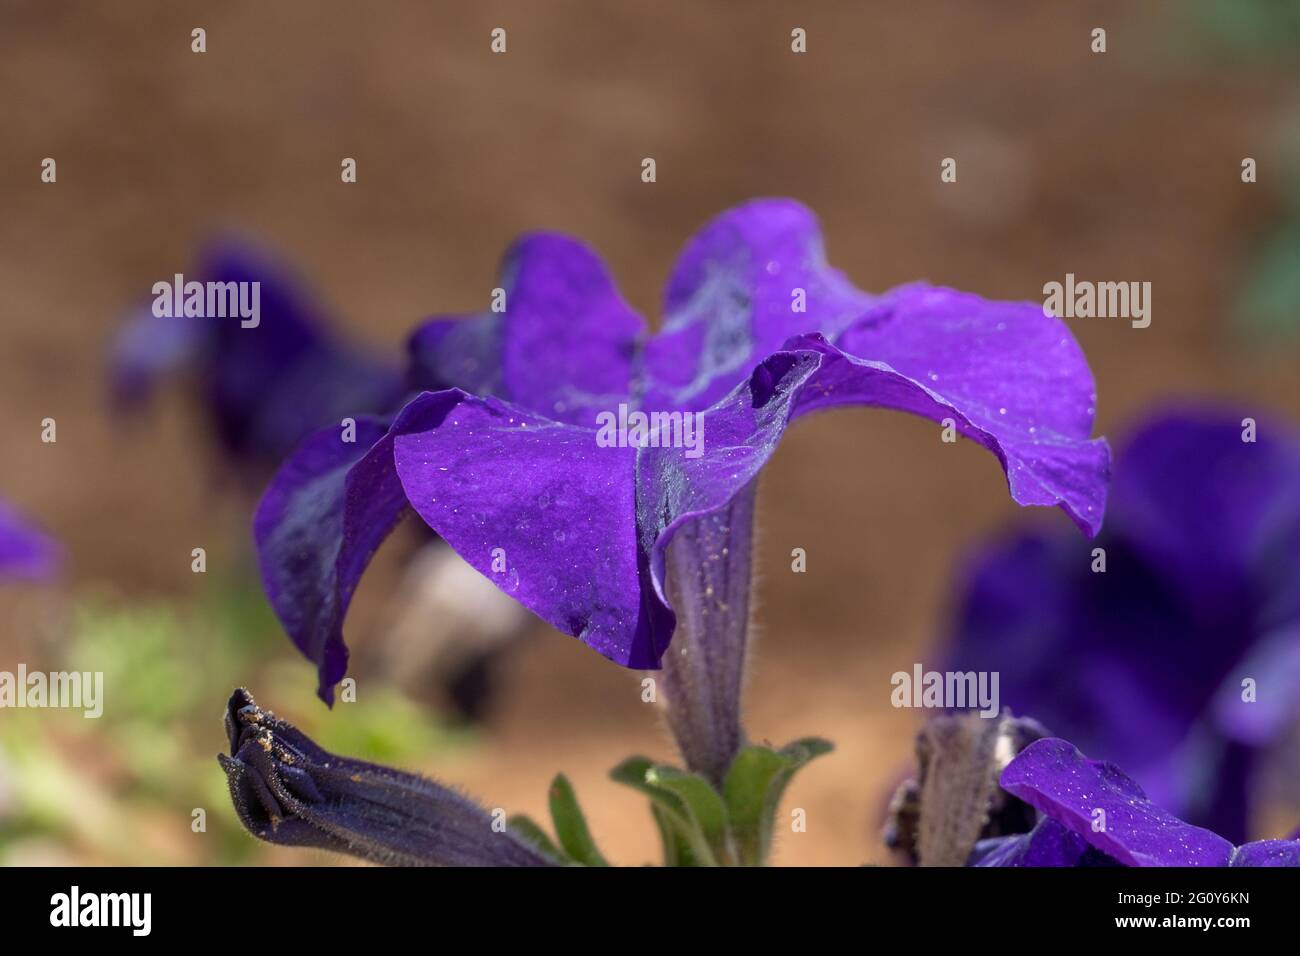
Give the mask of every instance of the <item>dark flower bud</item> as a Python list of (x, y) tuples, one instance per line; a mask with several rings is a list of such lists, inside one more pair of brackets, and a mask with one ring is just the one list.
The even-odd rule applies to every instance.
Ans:
[(275, 844), (315, 847), (349, 854), (386, 865), (497, 866), (551, 865), (549, 861), (504, 829), (493, 827), (493, 818), (484, 810), (456, 792), (424, 778), (387, 767), (339, 757), (321, 749), (296, 728), (256, 705), (248, 691), (238, 688), (229, 700), (224, 718), (232, 755), (217, 755), (227, 775), (234, 807), (242, 823), (254, 836)]

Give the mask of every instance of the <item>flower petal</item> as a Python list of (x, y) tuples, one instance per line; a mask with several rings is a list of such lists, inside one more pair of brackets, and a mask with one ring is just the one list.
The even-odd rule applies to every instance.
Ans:
[(630, 667), (656, 667), (662, 648), (654, 647), (642, 608), (635, 498), (636, 450), (598, 447), (595, 430), (556, 422), (504, 402), (451, 391), (424, 394), (413, 401), (391, 432), (395, 470), (414, 509), (461, 557), (521, 603), (562, 631), (581, 639), (606, 656)]
[[(1112, 517), (1116, 531), (1200, 618), (1210, 624), (1241, 622), (1245, 610), (1268, 603), (1272, 595), (1261, 592), (1260, 584), (1300, 555), (1300, 442), (1293, 432), (1266, 420), (1259, 420), (1254, 441), (1243, 441), (1245, 415), (1219, 410), (1185, 408), (1169, 410), (1150, 420), (1129, 440), (1113, 490)], [(1278, 583), (1298, 592), (1295, 574), (1285, 574)], [(1289, 554), (1275, 553), (1284, 546)]]
[(842, 351), (889, 368), (908, 389), (878, 403), (937, 419), (954, 418), (957, 430), (993, 451), (1003, 463), (1013, 498), (1020, 504), (1059, 505), (1090, 536), (1100, 529), (1109, 475), (1109, 452), (1104, 439), (1090, 440), (1097, 401), (1092, 376), (1079, 346), (1061, 321), (1045, 315), (1037, 304), (987, 301), (976, 295), (918, 284), (889, 291), (864, 318), (833, 340)]
[(206, 282), (260, 282), (260, 323), (245, 329), (239, 321), (213, 319), (213, 341), (203, 374), (210, 406), (220, 438), (230, 448), (278, 460), (314, 429), (362, 414), (387, 412), (404, 391), (397, 370), (339, 339), (330, 331), (323, 310), (286, 266), (252, 247), (236, 242), (214, 242), (201, 259), (201, 274)]
[(1086, 840), (1088, 844), (1127, 866), (1227, 866), (1234, 849), (1230, 842), (1209, 831), (1185, 823), (1149, 801), (1139, 786), (1113, 764), (1089, 760), (1073, 745), (1058, 738), (1044, 738), (1024, 749), (1004, 770), (999, 784), (1006, 790)]
[(386, 438), (387, 421), (365, 416), (356, 421), (356, 442), (345, 442), (341, 428), (326, 429), (309, 437), (278, 471), (258, 505), (254, 520), (254, 534), (264, 589), (288, 635), (303, 654), (317, 664), (320, 683), (318, 693), (326, 703), (332, 703), (333, 688), (346, 671), (348, 654), (342, 638), (342, 622), (355, 587), (374, 550), (394, 527), (408, 503), (391, 470), (391, 440)]
[(500, 286), (505, 293), (504, 311), (427, 321), (410, 337), (411, 385), (427, 391), (458, 388), (472, 394), (496, 396), (556, 421), (592, 426), (598, 411), (629, 400), (634, 353), (643, 331), (642, 319), (623, 301), (601, 259), (579, 241), (562, 235), (539, 232), (522, 238), (510, 248), (502, 264)]
[(112, 376), (115, 399), (129, 409), (148, 398), (162, 376), (195, 362), (212, 424), (225, 448), (236, 456), (275, 464), (312, 430), (348, 416), (388, 411), (404, 390), (397, 369), (379, 361), (331, 332), (321, 307), (287, 266), (249, 242), (225, 237), (208, 244), (188, 281), (258, 283), (258, 322), (245, 328), (239, 317), (155, 316), (149, 308), (142, 309), (122, 328), (115, 345)]
[(1245, 844), (1235, 849), (1230, 865), (1236, 867), (1300, 867), (1300, 840), (1265, 840)]
[(16, 510), (0, 500), (0, 578), (24, 580), (46, 580), (57, 572), (61, 563), (61, 550), (54, 540), (20, 516)]
[(646, 346), (642, 367), (648, 383), (645, 404), (647, 408), (704, 410), (720, 400), (748, 377), (756, 365), (795, 335), (812, 332), (833, 336), (866, 312), (874, 298), (854, 287), (841, 273), (827, 265), (817, 218), (804, 206), (788, 199), (754, 200), (715, 217), (694, 236), (680, 256), (666, 290), (663, 328)]
[(1090, 848), (1083, 838), (1050, 818), (1043, 817), (1028, 834), (987, 839), (977, 844), (968, 865), (978, 867), (1075, 867), (1081, 864)]

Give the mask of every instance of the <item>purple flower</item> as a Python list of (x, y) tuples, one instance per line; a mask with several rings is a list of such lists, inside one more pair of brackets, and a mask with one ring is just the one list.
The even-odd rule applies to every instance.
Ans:
[[(716, 780), (738, 735), (736, 708), (743, 657), (755, 479), (794, 417), (848, 403), (889, 407), (943, 421), (997, 455), (1015, 502), (1060, 507), (1088, 534), (1100, 527), (1108, 472), (1105, 441), (1091, 438), (1095, 397), (1091, 372), (1069, 331), (1035, 304), (989, 302), (974, 295), (917, 284), (876, 296), (861, 292), (826, 264), (814, 216), (792, 201), (761, 199), (715, 218), (689, 243), (668, 284), (662, 331), (650, 338), (596, 256), (576, 240), (552, 234), (532, 234), (513, 245), (502, 269), (505, 310), (423, 325), (410, 341), (417, 385), (426, 388), (391, 421), (368, 419), (353, 446), (340, 442), (337, 429), (316, 433), (281, 468), (262, 501), (254, 524), (265, 588), (291, 638), (318, 665), (321, 696), (328, 701), (347, 664), (341, 628), (351, 594), (373, 552), (409, 506), (476, 569), (536, 614), (620, 664), (636, 668), (666, 667), (674, 696), (694, 698), (689, 721), (723, 751), (687, 761)], [(662, 416), (639, 440), (601, 442), (601, 418), (630, 410)], [(665, 659), (678, 617), (668, 599), (670, 563), (675, 567), (688, 638)], [(702, 415), (702, 448), (670, 438), (695, 422)], [(677, 534), (681, 558), (668, 561), (668, 544)]]
[(1046, 737), (1029, 745), (1003, 770), (999, 784), (1007, 792), (1038, 810), (1043, 816), (1030, 834), (986, 840), (977, 845), (972, 866), (1051, 866), (1116, 865), (1136, 867), (1163, 866), (1300, 866), (1300, 840), (1265, 840), (1238, 846), (1209, 830), (1187, 824), (1148, 799), (1141, 787), (1113, 764), (1088, 759), (1068, 741)]
[(50, 578), (58, 571), (62, 557), (60, 548), (49, 536), (29, 523), (13, 508), (0, 500), (0, 579), (43, 580)]
[(112, 372), (113, 398), (122, 409), (135, 409), (151, 396), (164, 376), (185, 365), (193, 366), (211, 427), (230, 458), (262, 475), (279, 464), (301, 439), (316, 429), (349, 416), (386, 411), (399, 402), (405, 387), (398, 372), (331, 333), (320, 307), (284, 265), (245, 242), (225, 239), (211, 243), (201, 254), (194, 273), (186, 281), (260, 283), (258, 323), (246, 327), (239, 317), (156, 316), (148, 305), (122, 328), (115, 343)]
[(390, 865), (483, 866), (550, 866), (550, 861), (510, 831), (494, 827), (490, 814), (456, 792), (424, 778), (397, 770), (327, 753), (296, 728), (256, 705), (246, 690), (236, 690), (228, 702), (225, 721), (231, 754), (217, 757), (227, 776), (232, 799), (241, 823), (257, 838), (281, 845), (318, 847)]
[(1243, 416), (1203, 411), (1165, 414), (1139, 429), (1118, 458), (1105, 533), (1091, 544), (1048, 533), (1019, 534), (996, 545), (976, 561), (961, 599), (950, 669), (999, 671), (1002, 703), (1017, 712), (1030, 713), (1090, 751), (1107, 753), (1133, 774), (1157, 803), (1239, 842), (1247, 833), (1250, 775), (1267, 749), (1292, 725), (1300, 698), (1300, 438), (1262, 421), (1254, 442), (1243, 441)]

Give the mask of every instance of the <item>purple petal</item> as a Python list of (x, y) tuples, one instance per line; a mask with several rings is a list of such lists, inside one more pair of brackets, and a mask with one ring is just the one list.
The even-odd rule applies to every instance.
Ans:
[(324, 311), (288, 267), (249, 243), (225, 238), (208, 245), (188, 281), (259, 283), (259, 324), (245, 328), (238, 317), (157, 317), (146, 307), (124, 326), (115, 343), (112, 374), (114, 398), (128, 409), (148, 399), (162, 377), (189, 363), (195, 365), (209, 418), (223, 446), (235, 457), (274, 465), (314, 429), (358, 415), (388, 411), (402, 396), (403, 388), (398, 371), (331, 333)]
[(839, 349), (889, 368), (908, 390), (883, 404), (938, 420), (952, 417), (959, 431), (995, 453), (1003, 464), (1013, 499), (1024, 505), (1058, 505), (1090, 536), (1100, 529), (1109, 477), (1109, 452), (1104, 439), (1090, 440), (1096, 401), (1092, 375), (1077, 343), (1061, 321), (1045, 315), (1038, 304), (991, 302), (971, 294), (914, 284), (891, 291), (865, 317), (834, 340)]
[(1300, 867), (1300, 840), (1265, 840), (1245, 844), (1235, 849), (1230, 865), (1237, 867)]
[(1087, 842), (1077, 834), (1049, 818), (1042, 818), (1030, 833), (989, 839), (977, 844), (969, 865), (979, 867), (1074, 867), (1080, 865), (1089, 849)]
[[(1000, 786), (1081, 837), (1091, 846), (1127, 866), (1227, 866), (1233, 852), (1233, 845), (1212, 832), (1185, 823), (1149, 801), (1139, 786), (1113, 764), (1089, 760), (1072, 744), (1057, 738), (1046, 738), (1032, 744), (1011, 761), (1001, 776)], [(1104, 811), (1104, 830), (1094, 831), (1094, 821), (1101, 819), (1098, 810)]]
[(456, 387), (472, 394), (495, 396), (556, 421), (591, 426), (598, 412), (629, 400), (633, 357), (644, 326), (639, 316), (623, 301), (602, 261), (581, 242), (562, 235), (541, 233), (523, 237), (511, 247), (502, 265), (500, 287), (505, 290), (505, 310), (484, 312), (471, 317), (434, 319), (415, 331), (409, 344), (414, 387), (432, 391)]
[[(646, 346), (643, 363), (647, 383), (646, 408), (704, 410), (719, 401), (748, 377), (754, 368), (796, 334), (819, 332), (832, 337), (864, 314), (874, 300), (827, 265), (817, 218), (805, 207), (789, 199), (755, 200), (716, 216), (693, 237), (679, 258), (666, 291), (663, 328)], [(803, 311), (796, 311), (796, 295), (803, 294)]]
[(518, 601), (564, 632), (580, 638), (606, 656), (631, 667), (656, 667), (662, 648), (647, 643), (650, 633), (641, 611), (635, 492), (636, 451), (630, 448), (598, 448), (595, 430), (559, 423), (492, 398), (482, 399), (456, 391), (422, 394), (407, 409), (444, 408), (435, 426), (420, 428), (416, 418), (404, 418), (392, 428), (394, 467), (416, 512), (468, 562)]
[(21, 517), (18, 512), (0, 500), (0, 578), (23, 580), (45, 580), (56, 574), (62, 562), (61, 550), (54, 540)]
[[(1221, 411), (1183, 409), (1170, 411), (1153, 420), (1130, 438), (1114, 487), (1111, 515), (1116, 531), (1203, 621), (1232, 623), (1260, 599), (1257, 577), (1267, 572), (1267, 547), (1289, 528), (1292, 560), (1300, 553), (1300, 445), (1292, 433), (1261, 419), (1255, 442), (1243, 442), (1243, 415)], [(1268, 564), (1275, 568), (1282, 555), (1272, 555)]]
[(265, 593), (285, 629), (299, 650), (318, 666), (321, 698), (331, 704), (334, 686), (346, 672), (347, 652), (342, 636), (342, 622), (357, 583), (372, 554), (396, 524), (406, 506), (406, 498), (391, 471), (391, 439), (386, 439), (387, 421), (363, 416), (357, 420), (355, 443), (344, 442), (341, 428), (328, 428), (308, 438), (278, 472), (261, 499), (254, 520), (254, 534)]
[(388, 411), (404, 391), (397, 370), (334, 336), (323, 311), (289, 269), (257, 249), (235, 242), (214, 243), (200, 260), (203, 281), (232, 282), (260, 282), (260, 324), (246, 329), (237, 321), (213, 319), (213, 340), (203, 374), (210, 409), (220, 437), (230, 450), (278, 460), (315, 429), (340, 422), (342, 418)]
[[(647, 344), (644, 361), (647, 386), (644, 408), (700, 410), (720, 400), (761, 361), (801, 334), (820, 333), (848, 354), (895, 374), (891, 388), (879, 385), (861, 397), (827, 394), (821, 405), (867, 402), (941, 419), (952, 416), (958, 429), (1000, 456), (1014, 497), (1021, 504), (1060, 505), (1090, 535), (1100, 528), (1109, 458), (1103, 441), (1090, 441), (1096, 397), (1092, 376), (1077, 344), (1061, 320), (1045, 315), (1039, 304), (989, 302), (977, 296), (921, 285), (902, 287), (878, 299), (860, 291), (827, 264), (816, 218), (804, 207), (789, 200), (759, 200), (728, 211), (705, 226), (686, 248), (669, 283), (663, 330)], [(803, 293), (804, 312), (794, 309), (797, 292)]]

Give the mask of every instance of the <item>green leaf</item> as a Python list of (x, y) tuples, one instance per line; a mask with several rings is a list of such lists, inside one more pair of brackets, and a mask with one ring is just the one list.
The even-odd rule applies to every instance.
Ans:
[(525, 815), (518, 815), (508, 818), (507, 825), (509, 830), (558, 864), (565, 865), (573, 864), (573, 860), (558, 847), (554, 843), (546, 832), (534, 821)]
[(724, 782), (723, 792), (741, 865), (759, 866), (765, 863), (770, 852), (776, 812), (787, 784), (795, 772), (809, 761), (832, 750), (831, 742), (818, 738), (806, 738), (794, 742), (777, 751), (761, 746), (749, 746), (742, 749), (735, 758)]
[(664, 865), (668, 867), (693, 867), (701, 865), (697, 860), (690, 841), (673, 821), (669, 814), (660, 804), (651, 802), (651, 811), (660, 833), (664, 857)]
[(667, 790), (677, 796), (683, 803), (692, 829), (701, 834), (715, 861), (723, 865), (733, 864), (736, 857), (730, 836), (727, 809), (722, 797), (714, 787), (701, 776), (668, 766), (654, 766), (646, 773), (646, 781), (649, 785)]
[(737, 844), (741, 865), (761, 866), (765, 857), (765, 832), (769, 843), (774, 811), (769, 795), (778, 776), (791, 768), (793, 762), (789, 758), (766, 747), (750, 746), (742, 749), (735, 758), (724, 781), (724, 794)]
[(657, 766), (651, 759), (635, 755), (624, 761), (610, 772), (611, 779), (640, 791), (651, 799), (654, 818), (659, 827), (664, 849), (666, 866), (714, 866), (718, 864), (712, 848), (699, 827), (694, 824), (691, 813), (684, 800), (670, 789), (651, 783), (649, 778)]
[(565, 852), (575, 861), (586, 866), (609, 866), (599, 851), (590, 833), (583, 813), (578, 803), (571, 784), (563, 774), (558, 774), (552, 781), (549, 791), (549, 806), (558, 839)]

